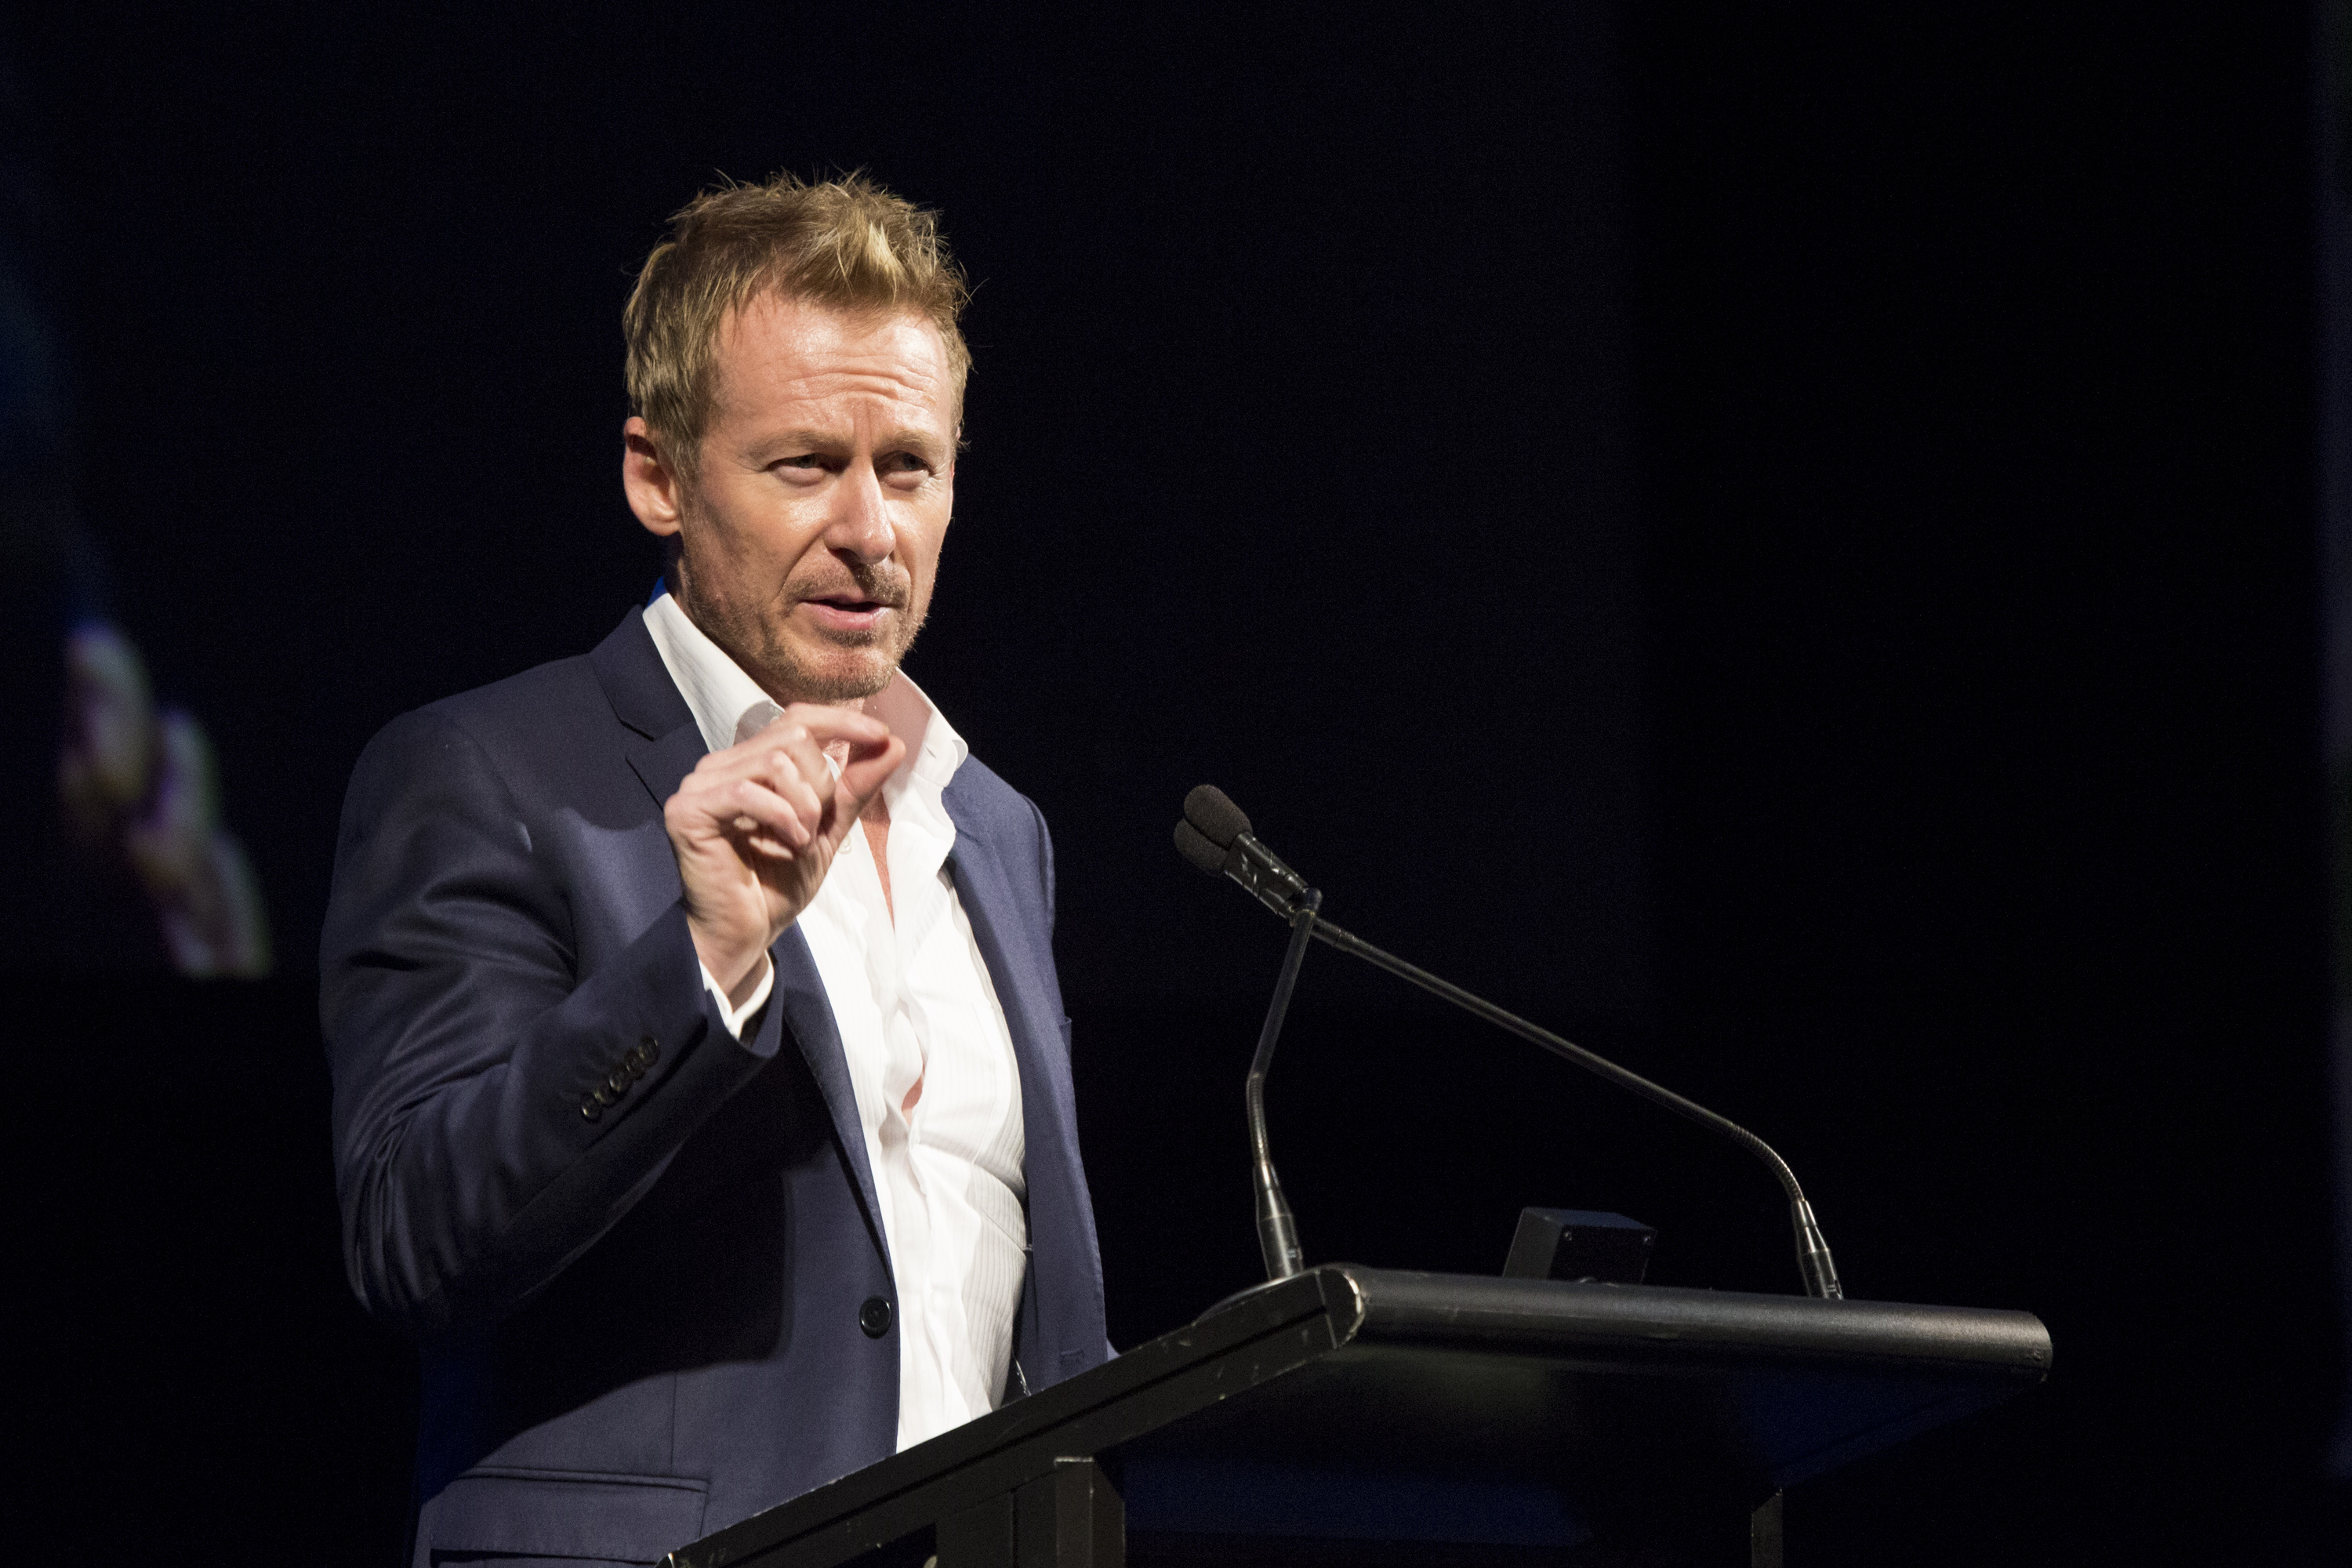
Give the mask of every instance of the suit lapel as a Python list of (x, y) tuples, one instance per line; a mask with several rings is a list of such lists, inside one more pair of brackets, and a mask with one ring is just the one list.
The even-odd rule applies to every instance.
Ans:
[[(1024, 1288), (1024, 1303), (1015, 1349), (1029, 1388), (1044, 1387), (1098, 1360), (1103, 1339), (1099, 1258), (1079, 1154), (1067, 1045), (1045, 925), (1041, 903), (1024, 903), (993, 847), (959, 824), (950, 872), (1004, 1012), (1015, 1051), (1021, 1089), (1031, 1259)], [(951, 786), (948, 795), (951, 816), (957, 805)]]
[[(632, 609), (590, 658), (618, 719), (643, 738), (625, 747), (625, 755), (659, 811), (709, 750), (689, 708), (670, 678), (637, 610)], [(795, 1040), (826, 1105), (845, 1162), (854, 1179), (871, 1235), (887, 1268), (888, 1254), (859, 1115), (838, 1027), (806, 939), (796, 927), (787, 929), (770, 952), (777, 974), (771, 1003)]]
[(640, 742), (626, 748), (627, 761), (649, 793), (657, 813), (709, 751), (699, 730), (689, 714), (685, 723), (656, 739)]
[(1049, 1066), (1059, 1054), (1046, 1047), (1059, 1037), (1060, 1011), (1045, 994), (1045, 967), (1019, 918), (1013, 891), (992, 847), (960, 826), (950, 867), (960, 901), (970, 920), (1026, 1069), (1032, 1057)]
[(641, 739), (625, 745), (625, 756), (659, 810), (708, 751), (691, 710), (669, 676), (639, 611), (633, 609), (590, 656), (591, 663), (617, 718)]
[(626, 611), (619, 626), (590, 653), (590, 663), (618, 720), (648, 740), (667, 736), (680, 726), (694, 726), (691, 710), (669, 676), (639, 610)]
[(890, 1261), (860, 1115), (838, 1026), (811, 949), (797, 924), (787, 929), (770, 951), (777, 972), (770, 1005), (781, 1010), (826, 1104), (836, 1136), (863, 1205), (870, 1234), (887, 1268)]
[(1035, 936), (1020, 918), (1018, 900), (992, 847), (960, 826), (950, 871), (1006, 1017), (1015, 1050), (1023, 1092), (1025, 1156), (1034, 1217), (1039, 1218), (1040, 1199), (1058, 1209), (1058, 1184), (1076, 1146), (1073, 1094), (1061, 1031), (1062, 1014), (1049, 984), (1050, 960), (1034, 950)]

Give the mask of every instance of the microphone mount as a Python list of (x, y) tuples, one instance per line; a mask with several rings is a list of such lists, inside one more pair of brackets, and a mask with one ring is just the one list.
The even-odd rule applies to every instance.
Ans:
[[(1808, 1297), (1842, 1300), (1843, 1293), (1829, 1247), (1791, 1168), (1766, 1142), (1719, 1114), (1370, 944), (1319, 917), (1322, 896), (1250, 834), (1248, 818), (1221, 791), (1204, 784), (1189, 794), (1174, 834), (1177, 849), (1206, 875), (1226, 874), (1293, 926), (1291, 942), (1253, 1065), (1249, 1090), (1253, 1151), (1259, 1174), (1260, 1234), (1272, 1279), (1296, 1271), (1297, 1237), (1267, 1155), (1262, 1102), (1263, 1080), (1308, 939), (1320, 941), (1434, 994), (1614, 1084), (1715, 1131), (1755, 1154), (1772, 1172), (1789, 1203), (1800, 1274)], [(1295, 1267), (1277, 1274), (1269, 1240), (1269, 1215), (1278, 1212)]]

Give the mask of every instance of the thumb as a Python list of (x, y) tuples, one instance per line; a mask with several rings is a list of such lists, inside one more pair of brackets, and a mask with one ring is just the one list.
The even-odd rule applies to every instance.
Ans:
[(863, 811), (903, 762), (908, 752), (904, 740), (893, 733), (880, 745), (854, 750), (848, 762), (843, 767), (835, 784), (836, 837), (845, 837), (848, 826), (858, 820)]

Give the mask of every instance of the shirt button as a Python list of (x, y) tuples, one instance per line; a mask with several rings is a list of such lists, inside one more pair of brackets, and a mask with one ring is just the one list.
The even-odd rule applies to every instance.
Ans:
[(893, 1310), (889, 1301), (882, 1297), (870, 1297), (860, 1305), (857, 1321), (860, 1328), (870, 1338), (879, 1339), (889, 1331), (893, 1319)]

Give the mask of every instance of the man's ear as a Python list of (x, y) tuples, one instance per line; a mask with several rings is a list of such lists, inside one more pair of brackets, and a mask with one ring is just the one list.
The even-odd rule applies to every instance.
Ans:
[(684, 481), (660, 451), (645, 419), (632, 415), (624, 424), (623, 484), (625, 497), (633, 512), (646, 530), (658, 536), (673, 537), (679, 533), (684, 505)]

